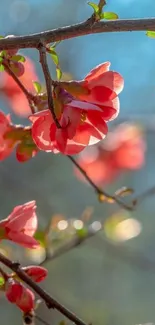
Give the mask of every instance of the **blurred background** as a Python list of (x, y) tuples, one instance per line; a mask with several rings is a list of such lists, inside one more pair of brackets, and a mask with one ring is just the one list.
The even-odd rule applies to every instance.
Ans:
[[(51, 232), (51, 249), (64, 244), (74, 236), (77, 229), (88, 225), (95, 221), (99, 221), (102, 226), (106, 220), (105, 231), (101, 230), (99, 234), (95, 235), (78, 248), (73, 249), (48, 263), (49, 276), (43, 285), (49, 292), (88, 323), (103, 325), (127, 325), (151, 323), (155, 323), (155, 265), (147, 265), (147, 260), (143, 263), (138, 262), (141, 254), (155, 263), (155, 201), (153, 197), (141, 203), (132, 214), (119, 210), (118, 206), (105, 203), (99, 203), (91, 187), (81, 180), (65, 156), (43, 153), (39, 153), (36, 157), (24, 164), (17, 162), (14, 154), (0, 163), (0, 215), (1, 219), (7, 216), (15, 206), (35, 199), (38, 207), (39, 226), (41, 230), (45, 228), (51, 219), (56, 221)], [(92, 177), (96, 177), (100, 171), (100, 175), (95, 180), (112, 194), (122, 186), (132, 187), (136, 193), (140, 193), (150, 187), (155, 186), (155, 116), (154, 112), (155, 102), (155, 40), (148, 38), (144, 32), (126, 33), (122, 32), (87, 36), (61, 42), (57, 48), (61, 66), (65, 78), (81, 79), (96, 65), (106, 61), (111, 61), (111, 69), (120, 72), (125, 80), (125, 87), (120, 96), (121, 104), (120, 115), (116, 122), (110, 123), (109, 127), (111, 132), (106, 142), (95, 148), (85, 152), (77, 158), (85, 167)], [(0, 10), (0, 34), (5, 36), (9, 34), (20, 35), (33, 33), (76, 23), (85, 20), (91, 15), (92, 11), (85, 0), (6, 0), (1, 3)], [(155, 0), (107, 0), (106, 11), (116, 12), (120, 18), (154, 17), (155, 9)], [(22, 250), (18, 251), (17, 246), (10, 246), (7, 242), (0, 246), (1, 250), (13, 258), (18, 259), (25, 264), (30, 263), (39, 263), (44, 257), (44, 252), (30, 252)], [(21, 314), (13, 305), (9, 305), (2, 296), (0, 303), (1, 324), (21, 324)], [(11, 101), (6, 98), (5, 93), (0, 91), (0, 108), (6, 113), (10, 113), (14, 122), (27, 124), (26, 120), (14, 114), (11, 108)], [(56, 312), (48, 310), (42, 306), (38, 310), (38, 314), (50, 324), (56, 324), (64, 318)], [(20, 51), (34, 62), (36, 73), (42, 84), (44, 81), (36, 50)], [(121, 138), (116, 136), (121, 122), (135, 123), (121, 127)], [(55, 67), (49, 57), (49, 64), (52, 76), (55, 77)], [(99, 167), (93, 166), (90, 172), (88, 165), (96, 160), (100, 162)], [(86, 207), (89, 212), (86, 218), (81, 216)], [(72, 221), (81, 219), (83, 224), (78, 224)], [(61, 219), (65, 219), (67, 223), (58, 224)], [(117, 139), (116, 146), (110, 146)], [(4, 82), (0, 74), (0, 83)], [(127, 219), (127, 223), (123, 223), (123, 219)], [(111, 175), (108, 179), (104, 176)], [(92, 207), (94, 213), (90, 213)]]

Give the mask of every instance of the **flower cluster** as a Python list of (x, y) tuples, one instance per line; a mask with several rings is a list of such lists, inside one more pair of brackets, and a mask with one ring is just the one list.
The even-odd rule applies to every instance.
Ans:
[[(140, 169), (143, 165), (145, 160), (145, 153), (146, 147), (144, 138), (141, 130), (137, 125), (123, 123), (116, 127), (113, 131), (109, 133), (105, 141), (96, 146), (90, 147), (85, 149), (79, 156), (77, 160), (80, 166), (85, 170), (87, 174), (96, 184), (101, 185), (110, 183), (112, 181), (123, 171)], [(85, 178), (81, 174), (76, 168), (74, 170), (77, 177), (82, 181), (86, 182)]]
[[(19, 206), (16, 206), (11, 213), (7, 218), (0, 221), (0, 241), (5, 239), (13, 241), (13, 242), (28, 248), (34, 249), (38, 247), (39, 243), (33, 237), (37, 228), (38, 221), (37, 220), (36, 209), (36, 205), (35, 201), (31, 201)], [(0, 290), (5, 292), (6, 297), (10, 302), (15, 304), (19, 309), (25, 313), (34, 310), (35, 306), (35, 296), (33, 292), (27, 288), (20, 278), (14, 273), (8, 274), (1, 270), (1, 273), (3, 277), (4, 283), (1, 285)], [(21, 269), (30, 277), (32, 281), (37, 282), (37, 283), (43, 281), (47, 275), (47, 271), (44, 267), (36, 266), (26, 266)]]
[[(7, 297), (8, 301), (16, 305), (22, 312), (26, 313), (30, 312), (35, 309), (35, 296), (33, 292), (25, 286), (15, 273), (11, 273), (13, 274), (5, 274), (5, 282), (3, 286), (3, 291), (5, 291), (6, 299)], [(28, 266), (21, 269), (31, 278), (32, 281), (37, 282), (37, 283), (42, 281), (46, 278), (47, 274), (47, 270), (43, 267), (37, 266)]]
[(123, 90), (123, 78), (117, 72), (109, 71), (110, 63), (106, 62), (94, 68), (83, 80), (79, 81), (62, 82), (56, 83), (53, 88), (53, 102), (55, 113), (60, 124), (61, 128), (57, 128), (54, 121), (51, 113), (49, 109), (37, 113), (29, 117), (32, 123), (32, 137), (38, 148), (43, 151), (60, 152), (64, 154), (76, 154), (82, 151), (87, 146), (98, 142), (104, 138), (108, 131), (107, 122), (116, 118), (119, 112), (119, 103), (118, 94)]
[[(68, 154), (77, 154), (83, 150), (88, 146), (98, 142), (104, 138), (108, 131), (107, 122), (116, 118), (119, 112), (119, 100), (118, 95), (123, 88), (123, 78), (117, 72), (109, 71), (110, 63), (106, 62), (96, 67), (81, 81), (59, 82), (54, 82), (53, 89), (53, 100), (54, 110), (61, 128), (57, 128), (51, 112), (48, 108), (47, 98), (47, 94), (42, 93), (35, 96), (35, 104), (38, 110), (38, 113), (28, 116), (33, 126), (27, 127), (23, 127), (12, 124), (9, 116), (5, 116), (4, 113), (0, 112), (0, 160), (4, 159), (10, 155), (16, 145), (16, 156), (19, 162), (25, 161), (35, 156), (38, 151), (41, 150), (48, 152)], [(7, 82), (1, 88), (11, 100), (11, 104), (16, 103), (16, 107), (20, 107), (20, 98), (21, 100), (21, 114), (28, 113), (27, 109), (23, 108), (23, 94), (13, 79), (5, 71)], [(22, 77), (25, 86), (27, 87), (32, 77), (29, 66), (30, 62), (26, 59), (25, 65), (27, 63), (28, 79), (25, 71)], [(26, 107), (28, 107), (28, 102), (26, 98)]]

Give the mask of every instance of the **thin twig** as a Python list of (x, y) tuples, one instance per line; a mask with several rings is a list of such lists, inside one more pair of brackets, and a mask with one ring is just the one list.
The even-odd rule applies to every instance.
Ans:
[(143, 202), (143, 200), (151, 196), (155, 195), (155, 186), (152, 187), (146, 190), (140, 194), (136, 196), (133, 200), (133, 205), (137, 206), (138, 205), (142, 202)]
[(21, 90), (25, 95), (27, 99), (33, 115), (34, 112), (35, 114), (34, 106), (33, 107), (32, 103), (34, 104), (35, 100), (35, 96), (27, 90), (25, 86), (24, 86), (20, 80), (16, 75), (5, 61), (6, 60), (3, 60), (3, 64), (5, 68), (5, 70), (13, 79), (19, 87)]
[(42, 299), (46, 304), (48, 308), (52, 308), (57, 310), (66, 317), (70, 320), (77, 325), (86, 325), (83, 320), (80, 319), (74, 314), (56, 300), (52, 297), (45, 291), (34, 282), (21, 268), (19, 263), (13, 262), (2, 254), (0, 252), (0, 262), (4, 265), (6, 266), (17, 274), (21, 280), (22, 280), (36, 292)]
[[(110, 241), (103, 237), (98, 237), (96, 238), (101, 239), (103, 249), (105, 249), (111, 254), (125, 262), (133, 267), (134, 266), (135, 266), (146, 271), (150, 271), (155, 272), (155, 261), (152, 261), (138, 251), (131, 251), (125, 247), (122, 246), (122, 244), (110, 242)], [(99, 232), (103, 231), (103, 227), (97, 230), (93, 229), (92, 225), (90, 225), (88, 229), (86, 234), (82, 237), (80, 237), (77, 235), (66, 244), (61, 246), (52, 253), (47, 254), (47, 255), (44, 261), (40, 263), (40, 265), (44, 265), (63, 255), (85, 243), (86, 241), (92, 237), (97, 235)]]
[(90, 225), (88, 229), (86, 234), (83, 236), (81, 236), (81, 237), (77, 235), (67, 243), (63, 245), (57, 249), (52, 253), (50, 252), (49, 254), (48, 251), (45, 260), (40, 263), (39, 265), (44, 265), (48, 262), (55, 259), (56, 258), (68, 252), (74, 248), (78, 247), (82, 244), (88, 239), (92, 237), (98, 233), (100, 229), (98, 230), (94, 230), (92, 226)]
[(53, 103), (52, 88), (52, 81), (48, 65), (47, 60), (46, 52), (46, 48), (41, 42), (39, 46), (38, 47), (38, 48), (40, 55), (40, 61), (44, 75), (45, 80), (46, 84), (47, 93), (48, 97), (48, 107), (50, 110), (52, 114), (54, 120), (57, 127), (57, 128), (61, 128), (60, 124), (56, 116), (54, 109)]
[(100, 0), (98, 5), (99, 9), (99, 14), (102, 13), (102, 10), (105, 5), (106, 5), (106, 1), (104, 0)]
[(9, 49), (22, 48), (38, 48), (39, 44), (42, 43), (47, 44), (53, 42), (61, 41), (67, 39), (73, 38), (86, 35), (100, 33), (114, 32), (133, 31), (145, 31), (150, 30), (155, 31), (155, 18), (142, 18), (138, 19), (124, 19), (101, 21), (94, 24), (88, 24), (88, 21), (73, 25), (51, 30), (46, 31), (39, 33), (29, 35), (21, 36), (13, 37), (15, 38), (0, 39), (0, 51)]
[(99, 197), (103, 195), (107, 200), (111, 200), (118, 204), (121, 207), (127, 210), (132, 211), (135, 209), (133, 204), (131, 205), (129, 205), (124, 202), (117, 197), (118, 196), (111, 195), (106, 192), (98, 187), (87, 174), (83, 169), (72, 156), (68, 155), (67, 156), (70, 161), (71, 159), (71, 161), (77, 168), (85, 178), (91, 186), (95, 191)]

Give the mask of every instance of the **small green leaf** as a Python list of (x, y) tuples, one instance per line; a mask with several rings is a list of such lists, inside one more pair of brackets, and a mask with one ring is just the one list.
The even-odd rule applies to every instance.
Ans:
[(113, 12), (104, 12), (100, 15), (100, 19), (114, 20), (119, 18), (117, 14)]
[(13, 55), (11, 59), (16, 62), (25, 62), (26, 60), (24, 56), (20, 55), (14, 55), (14, 57)]
[(35, 239), (39, 241), (42, 247), (45, 247), (46, 245), (46, 237), (45, 239), (46, 236), (45, 231), (40, 231), (42, 230), (38, 231), (37, 231), (34, 236)]
[(146, 35), (151, 38), (155, 38), (155, 31), (148, 31), (147, 30)]
[(5, 37), (1, 35), (0, 34), (0, 39), (3, 39)]
[(0, 287), (2, 287), (4, 285), (5, 281), (3, 277), (0, 277)]
[(4, 50), (0, 52), (0, 56), (3, 57), (5, 57), (7, 53), (7, 52), (8, 51)]
[(62, 76), (62, 72), (60, 68), (57, 67), (56, 70), (57, 79), (60, 80)]
[(98, 5), (92, 2), (88, 2), (88, 5), (92, 7), (94, 11), (95, 14), (98, 14), (99, 13), (99, 9)]
[(55, 65), (58, 65), (59, 63), (59, 59), (57, 54), (53, 48), (54, 47), (50, 47), (50, 54)]
[(3, 57), (0, 57), (0, 63), (3, 62)]
[(35, 82), (34, 80), (33, 85), (35, 89), (38, 94), (41, 92), (42, 87), (40, 83), (36, 81)]
[(3, 65), (1, 63), (0, 65), (0, 72), (3, 72), (5, 69)]

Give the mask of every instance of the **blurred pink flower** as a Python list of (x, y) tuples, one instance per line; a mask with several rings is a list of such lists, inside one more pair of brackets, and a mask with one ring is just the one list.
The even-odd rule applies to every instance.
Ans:
[(7, 218), (0, 221), (0, 239), (7, 239), (19, 244), (28, 248), (34, 248), (38, 247), (39, 244), (33, 237), (38, 225), (37, 216), (35, 212), (36, 208), (36, 203), (35, 201), (31, 201), (29, 202), (19, 206), (15, 207), (12, 212)]

